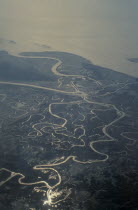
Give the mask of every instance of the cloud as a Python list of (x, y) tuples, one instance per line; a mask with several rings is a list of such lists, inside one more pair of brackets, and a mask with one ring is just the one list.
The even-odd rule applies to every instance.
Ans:
[(12, 44), (16, 44), (16, 41), (12, 40), (8, 40), (1, 37), (0, 38), (0, 43), (5, 43)]
[(11, 44), (15, 44), (17, 43), (13, 40), (9, 40), (7, 41)]
[(34, 44), (40, 47), (42, 47), (46, 49), (51, 49), (51, 47), (45, 44), (36, 43)]

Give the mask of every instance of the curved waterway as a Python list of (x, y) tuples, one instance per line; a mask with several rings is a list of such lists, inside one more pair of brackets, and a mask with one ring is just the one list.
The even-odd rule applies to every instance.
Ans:
[[(55, 197), (58, 197), (58, 194), (56, 190), (60, 185), (62, 181), (62, 178), (59, 172), (55, 167), (60, 166), (66, 163), (70, 160), (80, 164), (91, 164), (96, 163), (103, 162), (107, 161), (109, 157), (108, 154), (99, 151), (94, 147), (99, 143), (117, 141), (109, 134), (108, 130), (119, 121), (125, 117), (125, 113), (117, 108), (114, 104), (101, 103), (96, 101), (92, 101), (87, 98), (89, 98), (89, 94), (85, 92), (77, 90), (77, 87), (74, 92), (56, 89), (51, 88), (37, 85), (22, 83), (14, 82), (0, 81), (1, 85), (17, 86), (21, 86), (29, 88), (34, 88), (60, 93), (67, 95), (77, 96), (77, 100), (68, 102), (61, 101), (61, 102), (50, 103), (48, 109), (50, 115), (55, 118), (59, 119), (63, 122), (59, 124), (50, 124), (49, 126), (53, 127), (57, 130), (60, 129), (64, 129), (68, 121), (65, 117), (61, 117), (54, 111), (54, 107), (58, 105), (75, 104), (87, 104), (100, 105), (103, 109), (106, 108), (113, 109), (115, 112), (117, 117), (107, 124), (103, 125), (102, 131), (104, 136), (104, 140), (96, 140), (98, 141), (92, 140), (89, 144), (90, 149), (98, 155), (99, 155), (99, 158), (86, 161), (81, 161), (78, 157), (74, 155), (70, 155), (64, 159), (64, 157), (59, 160), (49, 164), (42, 164), (34, 165), (33, 170), (41, 171), (46, 170), (55, 174), (56, 178), (56, 182), (54, 185), (50, 185), (48, 181), (39, 181), (31, 183), (24, 182), (25, 176), (21, 173), (15, 172), (6, 168), (1, 168), (0, 171), (6, 171), (10, 173), (9, 177), (0, 183), (0, 186), (4, 185), (7, 182), (16, 176), (18, 179), (19, 184), (28, 186), (33, 185), (36, 192), (42, 192), (46, 193), (47, 199), (43, 202), (44, 206), (46, 204), (50, 206), (54, 205), (68, 198), (71, 193), (71, 190), (68, 191), (65, 196), (55, 201), (54, 200)], [(59, 65), (60, 67), (63, 62), (59, 59), (54, 57), (28, 56), (24, 56), (18, 55), (16, 56), (28, 59), (51, 59), (57, 62), (52, 66), (51, 71), (53, 74), (59, 77), (67, 77), (78, 78), (83, 80), (85, 76), (79, 75), (68, 75), (58, 72)], [(86, 146), (85, 142), (82, 138), (83, 135), (85, 135), (85, 128), (82, 126), (83, 134), (79, 136), (81, 144), (71, 146), (74, 147), (80, 147), (85, 148)], [(37, 130), (36, 125), (45, 124), (44, 123), (37, 123), (32, 125), (32, 128), (37, 131), (36, 137), (43, 135), (42, 131)], [(93, 81), (96, 84), (101, 85), (100, 81), (93, 79), (94, 78), (85, 77), (86, 81), (88, 79)], [(78, 97), (80, 99), (78, 102)], [(42, 185), (39, 187), (40, 183)]]

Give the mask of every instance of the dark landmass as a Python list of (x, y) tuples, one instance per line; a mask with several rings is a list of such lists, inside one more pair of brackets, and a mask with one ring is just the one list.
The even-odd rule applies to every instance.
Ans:
[[(22, 58), (10, 55), (6, 52), (2, 51), (0, 53), (0, 146), (1, 150), (0, 155), (0, 209), (5, 210), (45, 210), (49, 209), (66, 210), (131, 210), (136, 210), (138, 207), (138, 203), (137, 199), (138, 195), (137, 163), (138, 113), (137, 107), (138, 101), (138, 80), (136, 78), (95, 65), (80, 56), (68, 53), (57, 52), (27, 53), (21, 53)], [(61, 61), (58, 66), (57, 59)], [(55, 66), (54, 71), (51, 70)]]
[[(48, 71), (50, 71), (52, 66), (55, 62), (53, 61), (47, 61), (47, 63), (45, 62), (41, 65), (41, 59), (37, 62), (38, 59), (37, 58), (34, 62), (33, 59), (26, 60), (25, 58), (20, 58), (15, 56), (11, 56), (5, 53), (1, 53), (0, 56), (0, 78), (1, 80), (10, 81), (41, 81), (50, 80), (54, 79), (54, 76), (49, 75)], [(38, 69), (38, 65), (42, 67), (41, 68), (41, 70)], [(45, 73), (44, 69), (46, 65), (46, 71)]]
[(134, 63), (138, 63), (138, 58), (130, 58), (127, 60)]

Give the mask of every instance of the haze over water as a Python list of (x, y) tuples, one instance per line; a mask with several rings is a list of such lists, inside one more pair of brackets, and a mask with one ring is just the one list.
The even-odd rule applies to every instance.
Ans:
[(0, 0), (0, 49), (8, 50), (11, 53), (15, 53), (25, 51), (44, 51), (48, 50), (69, 52), (80, 55), (91, 60), (95, 64), (109, 68), (131, 75), (138, 77), (138, 63), (133, 63), (128, 61), (127, 58), (138, 58), (138, 0), (67, 0)]

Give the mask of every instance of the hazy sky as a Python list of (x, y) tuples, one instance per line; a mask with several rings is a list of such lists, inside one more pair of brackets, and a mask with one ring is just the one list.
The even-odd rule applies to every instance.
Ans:
[[(138, 57), (138, 0), (63, 0), (0, 0), (0, 49), (6, 49), (11, 52), (30, 51), (42, 51), (47, 50), (44, 45), (50, 46), (52, 50), (64, 51), (78, 54), (90, 59), (94, 63), (126, 73), (138, 76), (138, 64), (127, 61), (127, 58), (134, 57)], [(12, 40), (16, 41), (16, 44), (9, 42), (5, 40)]]

